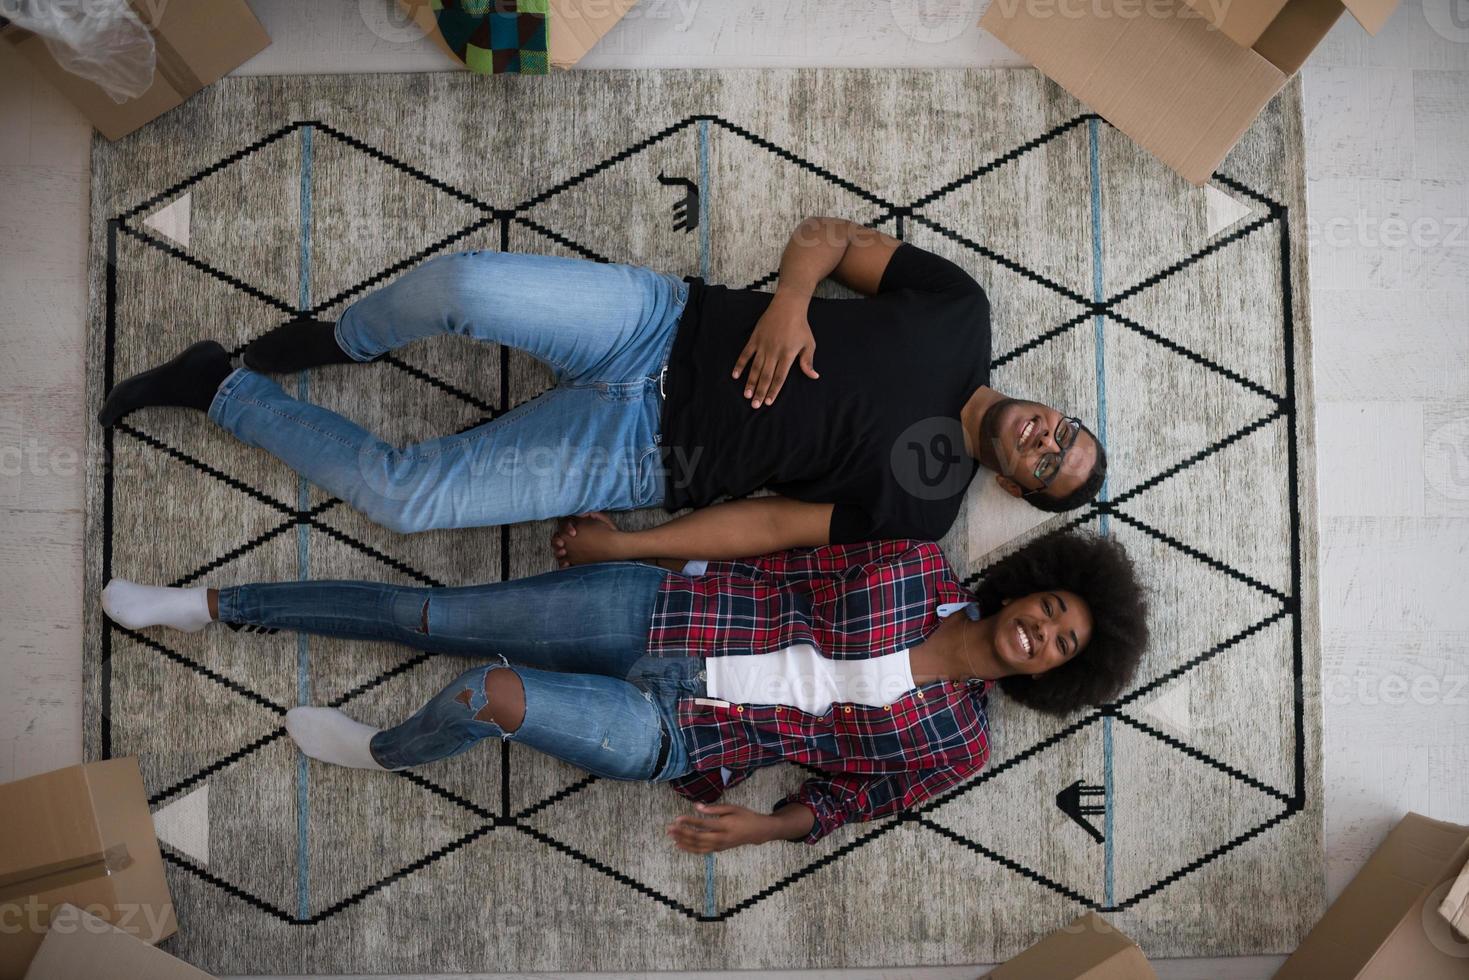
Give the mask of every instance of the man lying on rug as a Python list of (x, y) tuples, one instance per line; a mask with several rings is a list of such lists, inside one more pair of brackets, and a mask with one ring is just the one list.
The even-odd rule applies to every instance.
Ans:
[[(845, 822), (867, 820), (914, 806), (979, 771), (988, 757), (987, 695), (993, 683), (1032, 708), (1059, 714), (1114, 698), (1131, 677), (1147, 639), (1145, 604), (1131, 561), (1117, 541), (1070, 532), (1045, 537), (994, 565), (974, 595), (962, 589), (936, 544), (900, 541), (800, 549), (742, 562), (596, 563), (508, 582), (459, 588), (415, 588), (365, 582), (293, 581), (216, 589), (150, 587), (114, 579), (102, 594), (107, 615), (130, 629), (159, 625), (193, 631), (211, 622), (399, 643), (453, 655), (501, 660), (463, 673), (406, 722), (380, 731), (327, 707), (297, 707), (286, 714), (286, 728), (305, 754), (324, 762), (370, 769), (400, 769), (450, 757), (491, 736), (520, 743), (608, 779), (671, 782), (676, 792), (702, 803), (700, 818), (680, 816), (667, 828), (679, 848), (698, 853), (782, 839), (814, 842)], [(764, 814), (733, 805), (708, 806), (755, 769), (783, 762), (806, 763), (824, 770)]]
[[(476, 251), (434, 258), (347, 308), (338, 322), (296, 320), (248, 344), (238, 371), (217, 342), (196, 343), (172, 361), (117, 384), (99, 414), (105, 426), (146, 405), (195, 407), (244, 442), (266, 449), (314, 484), (394, 531), (497, 525), (604, 510), (699, 507), (768, 487), (781, 496), (728, 501), (643, 532), (620, 534), (597, 522), (561, 543), (559, 558), (570, 561), (686, 555), (717, 560), (804, 546), (894, 538), (937, 539), (949, 530), (979, 461), (1006, 491), (1050, 512), (1076, 508), (1096, 496), (1106, 470), (1103, 449), (1081, 422), (1045, 405), (1012, 399), (989, 387), (989, 305), (979, 284), (948, 260), (846, 220), (819, 217), (800, 224), (783, 253), (776, 293), (710, 286), (635, 267), (529, 254)], [(398, 449), (331, 411), (296, 400), (261, 374), (372, 360), (415, 340), (448, 333), (519, 348), (550, 365), (557, 387), (469, 431)], [(828, 275), (867, 298), (812, 299), (813, 289)]]

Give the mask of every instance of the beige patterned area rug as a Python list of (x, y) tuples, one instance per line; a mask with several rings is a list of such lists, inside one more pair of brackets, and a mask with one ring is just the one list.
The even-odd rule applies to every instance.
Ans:
[[(1116, 704), (1058, 721), (993, 698), (994, 761), (981, 776), (906, 816), (846, 827), (814, 847), (786, 842), (699, 858), (673, 849), (662, 828), (688, 805), (667, 788), (600, 780), (516, 746), (494, 743), (414, 773), (372, 774), (305, 764), (283, 732), (282, 712), (300, 702), (335, 704), (373, 724), (396, 723), (462, 670), (462, 662), (394, 647), (274, 634), (134, 632), (104, 623), (96, 597), (108, 576), (179, 585), (347, 577), (458, 585), (547, 570), (546, 525), (399, 536), (376, 527), (190, 412), (148, 411), (93, 439), (88, 491), (87, 756), (138, 755), (161, 833), (182, 929), (168, 949), (218, 974), (839, 967), (974, 963), (1003, 959), (1087, 908), (1103, 911), (1157, 956), (1288, 951), (1318, 914), (1322, 893), (1312, 412), (1300, 110), (1294, 86), (1269, 107), (1207, 188), (1189, 187), (1036, 73), (1021, 71), (571, 72), (544, 79), (439, 75), (227, 79), (129, 139), (93, 147), (90, 395), (204, 337), (237, 349), (302, 308), (327, 316), (425, 257), (445, 250), (513, 249), (631, 262), (726, 283), (770, 286), (786, 234), (808, 214), (849, 216), (956, 259), (987, 288), (993, 307), (996, 385), (1075, 410), (1107, 439), (1113, 464), (1103, 500), (1073, 521), (1126, 540), (1153, 589), (1153, 643), (1136, 683)], [(536, 394), (547, 376), (523, 356), (446, 337), (361, 368), (315, 370), (293, 382), (302, 394), (403, 442), (469, 427)], [(966, 574), (1060, 522), (982, 489), (944, 545)], [(809, 774), (779, 766), (732, 790), (731, 801), (763, 809)]]

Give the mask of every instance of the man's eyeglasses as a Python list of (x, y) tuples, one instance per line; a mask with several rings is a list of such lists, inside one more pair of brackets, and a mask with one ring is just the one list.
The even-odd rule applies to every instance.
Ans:
[(1025, 491), (1021, 496), (1026, 496), (1045, 491), (1060, 473), (1065, 456), (1075, 444), (1082, 427), (1081, 419), (1073, 417), (1064, 417), (1055, 430), (1054, 438), (1059, 450), (1042, 456), (1033, 472), (1033, 477), (1041, 483), (1041, 487)]

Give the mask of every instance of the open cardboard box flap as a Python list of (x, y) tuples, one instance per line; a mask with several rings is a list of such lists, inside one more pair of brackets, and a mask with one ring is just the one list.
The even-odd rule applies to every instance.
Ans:
[[(1290, 4), (1290, 0), (1186, 0), (1189, 6), (1227, 37), (1241, 47), (1254, 48)], [(1344, 6), (1369, 33), (1376, 35), (1396, 7), (1398, 0), (1333, 0), (1332, 7)], [(1289, 32), (1294, 35), (1301, 36), (1301, 26), (1298, 22)], [(1313, 48), (1320, 38), (1313, 38), (1310, 43)]]
[(1285, 84), (1286, 76), (1280, 69), (1183, 12), (1181, 0), (1158, 0), (1149, 7), (1174, 12), (1174, 16), (1121, 15), (1126, 0), (1096, 0), (1082, 16), (1041, 15), (1024, 0), (994, 0), (980, 24), (1009, 46), (1029, 59), (1036, 67), (1191, 182), (1201, 185), (1253, 120), (1261, 107)]
[[(980, 25), (1196, 186), (1205, 182), (1264, 107), (1285, 85), (1344, 12), (1342, 0), (1097, 0), (1082, 5), (1056, 0), (993, 0)], [(1379, 28), (1398, 0), (1349, 0), (1356, 17)], [(1249, 46), (1236, 43), (1213, 23), (1240, 18), (1238, 34), (1255, 39)]]
[(1379, 32), (1397, 6), (1400, 0), (1341, 0), (1344, 6), (1367, 32), (1374, 35)]
[(1228, 38), (1243, 47), (1252, 47), (1284, 8), (1288, 0), (1185, 0), (1190, 7), (1204, 17)]
[(577, 64), (628, 12), (638, 0), (602, 0), (588, 3), (581, 0), (550, 0), (549, 42), (551, 64), (557, 67), (568, 68)]

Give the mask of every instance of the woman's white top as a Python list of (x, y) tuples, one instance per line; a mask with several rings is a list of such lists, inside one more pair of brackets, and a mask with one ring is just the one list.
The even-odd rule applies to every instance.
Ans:
[(893, 703), (915, 687), (908, 649), (863, 660), (831, 660), (806, 643), (763, 654), (708, 657), (705, 661), (707, 696), (731, 702), (782, 705), (822, 715), (835, 701), (879, 706)]

